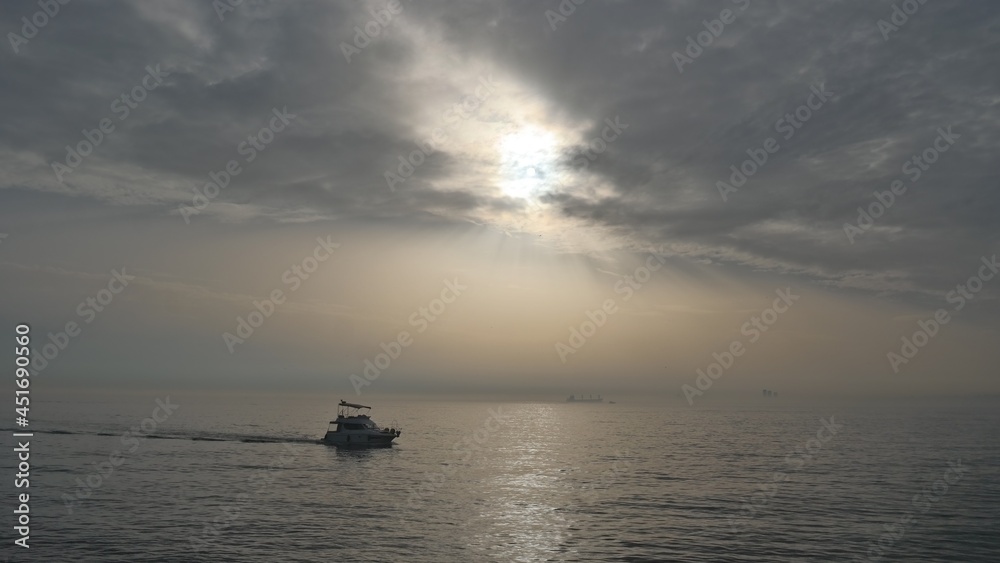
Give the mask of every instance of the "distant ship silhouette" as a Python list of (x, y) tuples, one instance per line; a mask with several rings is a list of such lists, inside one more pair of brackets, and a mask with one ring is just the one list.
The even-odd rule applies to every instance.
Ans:
[(604, 401), (599, 394), (596, 398), (589, 394), (586, 398), (584, 397), (577, 397), (574, 395), (570, 395), (566, 400), (566, 402), (594, 402), (599, 403)]

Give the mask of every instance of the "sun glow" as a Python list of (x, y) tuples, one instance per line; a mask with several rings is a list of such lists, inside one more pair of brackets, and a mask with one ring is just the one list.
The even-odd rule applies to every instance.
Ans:
[(505, 195), (532, 201), (557, 183), (558, 172), (558, 144), (554, 134), (538, 127), (530, 126), (504, 136), (499, 140), (498, 147), (500, 158), (500, 186)]

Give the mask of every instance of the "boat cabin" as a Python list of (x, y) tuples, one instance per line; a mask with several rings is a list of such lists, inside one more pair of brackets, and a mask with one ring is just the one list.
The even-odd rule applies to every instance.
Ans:
[(368, 413), (372, 407), (346, 402), (341, 400), (338, 406), (338, 415), (336, 419), (330, 422), (324, 441), (337, 445), (367, 446), (388, 445), (401, 434), (395, 423), (389, 428), (381, 428), (371, 419)]

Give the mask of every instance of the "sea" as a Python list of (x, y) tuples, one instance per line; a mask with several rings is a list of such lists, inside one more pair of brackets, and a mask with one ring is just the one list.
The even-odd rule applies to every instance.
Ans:
[[(796, 405), (792, 399), (751, 400), (743, 404), (691, 407), (681, 402), (566, 403), (560, 396), (550, 401), (369, 397), (374, 421), (403, 430), (393, 448), (343, 451), (320, 442), (340, 398), (321, 393), (303, 396), (132, 392), (118, 395), (87, 394), (32, 402), (29, 427), (1, 424), (6, 446), (0, 460), (4, 483), (5, 539), (0, 561), (182, 562), (215, 561), (529, 562), (546, 561), (821, 562), (850, 561), (1000, 562), (1000, 411), (994, 401), (962, 405), (877, 403)], [(15, 488), (15, 433), (28, 431), (30, 467), (27, 487)], [(18, 494), (29, 493), (26, 549), (18, 545)]]

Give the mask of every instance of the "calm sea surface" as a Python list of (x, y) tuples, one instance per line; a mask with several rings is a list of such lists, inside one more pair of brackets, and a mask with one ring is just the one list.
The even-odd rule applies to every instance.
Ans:
[(1000, 415), (996, 408), (858, 407), (805, 409), (766, 403), (754, 408), (717, 409), (617, 404), (446, 402), (374, 398), (373, 418), (384, 426), (396, 419), (404, 431), (395, 448), (344, 452), (317, 442), (336, 410), (330, 397), (287, 398), (170, 396), (177, 410), (154, 412), (156, 394), (41, 402), (32, 405), (30, 551), (13, 547), (13, 457), (9, 450), (2, 456), (7, 522), (2, 556), (12, 561), (849, 561), (1000, 561)]

